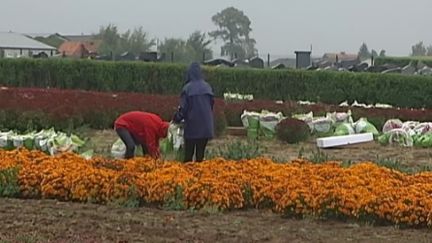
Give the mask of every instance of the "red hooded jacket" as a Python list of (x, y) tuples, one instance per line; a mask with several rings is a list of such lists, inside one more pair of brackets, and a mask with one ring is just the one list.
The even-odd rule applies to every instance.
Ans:
[(158, 116), (152, 113), (136, 111), (132, 111), (122, 115), (116, 120), (114, 125), (115, 129), (120, 128), (124, 128), (128, 130), (132, 135), (138, 139), (141, 144), (145, 144), (147, 148), (150, 155), (157, 158), (160, 156), (159, 145), (159, 140), (166, 137), (168, 131), (169, 123), (165, 122)]

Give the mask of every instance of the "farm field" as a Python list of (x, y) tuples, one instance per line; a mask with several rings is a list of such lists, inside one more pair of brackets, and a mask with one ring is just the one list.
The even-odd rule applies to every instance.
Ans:
[[(177, 211), (161, 207), (126, 208), (114, 204), (100, 205), (85, 203), (61, 202), (53, 200), (40, 200), (0, 199), (1, 208), (0, 215), (4, 220), (0, 229), (0, 242), (217, 242), (361, 242), (430, 242), (432, 235), (431, 229), (402, 228), (348, 220), (319, 219), (306, 216), (302, 219), (287, 218), (268, 209), (259, 210), (255, 209), (220, 211), (211, 208)], [(266, 156), (289, 160), (296, 159), (299, 155), (311, 159), (322, 156), (332, 160), (349, 160), (353, 162), (366, 161), (375, 161), (379, 158), (398, 161), (405, 165), (432, 165), (429, 149), (382, 146), (374, 142), (348, 146), (343, 148), (322, 150), (318, 155), (314, 140), (311, 139), (307, 142), (291, 145), (275, 141), (261, 141)], [(100, 155), (108, 155), (110, 146), (117, 137), (113, 130), (89, 130), (80, 133), (91, 138), (87, 143)], [(209, 147), (210, 151), (232, 141), (245, 141), (245, 138), (226, 135), (211, 142)]]
[[(215, 119), (217, 138), (209, 142), (207, 158), (211, 160), (201, 164), (185, 164), (170, 162), (176, 159), (174, 154), (164, 155), (165, 163), (147, 158), (128, 161), (111, 161), (111, 145), (118, 139), (111, 122), (120, 114), (129, 110), (143, 110), (157, 113), (166, 120), (170, 119), (178, 103), (178, 96), (122, 92), (118, 93), (75, 90), (3, 87), (0, 91), (0, 123), (2, 131), (27, 132), (47, 128), (73, 133), (86, 140), (86, 144), (78, 153), (93, 149), (96, 159), (86, 160), (76, 154), (67, 154), (51, 157), (39, 152), (18, 151), (8, 152), (0, 151), (0, 195), (16, 199), (0, 198), (0, 215), (3, 219), (0, 229), (0, 242), (429, 242), (432, 237), (432, 201), (429, 196), (432, 189), (432, 154), (430, 143), (410, 147), (380, 145), (377, 141), (330, 149), (317, 149), (314, 137), (295, 144), (261, 138), (257, 143), (246, 138), (247, 131), (242, 131), (243, 136), (234, 136), (233, 131), (243, 124), (240, 117), (244, 110), (253, 111), (267, 110), (291, 115), (312, 112), (317, 116), (353, 113), (354, 121), (366, 116), (380, 131), (386, 120), (397, 118), (406, 121), (424, 122), (421, 133), (431, 132), (431, 109), (344, 107), (321, 103), (308, 105), (293, 101), (277, 102), (269, 100), (239, 101), (229, 102), (220, 98), (216, 98)], [(226, 154), (225, 160), (217, 159), (221, 152)]]
[[(84, 8), (71, 1), (56, 2), (56, 13), (48, 3), (25, 0), (7, 2), (0, 5), (11, 13), (0, 14), (0, 243), (97, 243), (172, 242), (199, 243), (203, 242), (386, 243), (432, 243), (432, 36), (427, 32), (432, 2), (393, 4), (388, 15), (388, 4), (369, 0), (344, 4), (281, 1), (278, 5), (262, 1), (236, 1), (235, 6), (226, 6), (226, 1), (203, 2), (183, 1), (112, 1), (108, 4), (91, 0)], [(330, 23), (343, 23), (337, 27), (313, 32), (324, 19)], [(273, 31), (278, 25), (284, 26), (282, 31)], [(22, 11), (24, 6), (38, 11)], [(367, 19), (356, 16), (368, 12)]]

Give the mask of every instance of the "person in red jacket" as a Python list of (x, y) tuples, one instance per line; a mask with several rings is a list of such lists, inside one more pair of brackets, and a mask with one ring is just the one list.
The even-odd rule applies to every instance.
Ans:
[(168, 122), (164, 122), (160, 117), (152, 113), (136, 111), (132, 111), (124, 114), (117, 118), (114, 124), (114, 127), (118, 135), (126, 146), (125, 159), (133, 158), (135, 154), (135, 146), (140, 145), (142, 146), (144, 154), (148, 154), (155, 158), (160, 158), (159, 144), (159, 140), (166, 137), (168, 132), (169, 124)]

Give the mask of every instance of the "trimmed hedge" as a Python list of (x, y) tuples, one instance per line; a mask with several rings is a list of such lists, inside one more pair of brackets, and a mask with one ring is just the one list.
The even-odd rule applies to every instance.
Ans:
[[(432, 107), (432, 99), (428, 98), (432, 91), (432, 77), (420, 76), (407, 76), (395, 74), (354, 73), (342, 72), (291, 70), (263, 70), (212, 68), (205, 68), (206, 78), (212, 86), (216, 95), (220, 97), (227, 91), (253, 94), (257, 99), (307, 100), (332, 104), (337, 104), (345, 100), (371, 104), (378, 103), (387, 103), (395, 106), (416, 108), (427, 107)], [(0, 85), (24, 87), (52, 87), (64, 89), (74, 89), (104, 91), (119, 91), (140, 92), (150, 94), (174, 94), (178, 95), (184, 83), (186, 65), (170, 64), (162, 64), (135, 62), (107, 62), (103, 61), (50, 59), (46, 60), (22, 59), (1, 59), (0, 64)]]
[(402, 67), (407, 65), (412, 62), (416, 66), (419, 61), (421, 62), (428, 66), (432, 67), (432, 57), (427, 56), (425, 57), (378, 57), (375, 61), (375, 65), (393, 64)]
[(185, 66), (164, 64), (150, 64), (138, 62), (113, 62), (103, 61), (81, 60), (49, 59), (47, 60), (35, 59), (0, 59), (0, 85), (19, 87), (32, 87), (70, 89), (90, 90), (99, 91), (118, 91), (139, 92), (163, 94), (178, 94), (183, 85), (182, 78), (184, 76)]

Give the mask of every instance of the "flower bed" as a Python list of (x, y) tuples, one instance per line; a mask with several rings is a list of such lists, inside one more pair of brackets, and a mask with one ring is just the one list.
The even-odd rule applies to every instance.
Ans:
[[(167, 119), (171, 118), (176, 109), (179, 100), (178, 97), (172, 96), (143, 95), (136, 93), (112, 93), (92, 92), (76, 90), (42, 89), (24, 88), (9, 88), (0, 90), (0, 109), (9, 116), (2, 119), (10, 119), (14, 118), (19, 120), (17, 125), (25, 128), (27, 119), (33, 117), (41, 118), (38, 120), (34, 118), (36, 125), (43, 125), (48, 122), (63, 123), (62, 126), (67, 127), (67, 123), (72, 119), (76, 126), (87, 124), (97, 128), (105, 128), (110, 127), (117, 115), (126, 111), (138, 109), (153, 112)], [(1, 124), (10, 124), (2, 121)], [(12, 130), (18, 127), (11, 127)]]
[[(111, 129), (116, 118), (122, 113), (133, 110), (139, 110), (151, 112), (159, 115), (165, 120), (170, 121), (179, 103), (179, 96), (146, 95), (138, 93), (110, 93), (75, 90), (46, 89), (24, 88), (2, 88), (0, 91), (0, 130), (36, 130), (53, 127), (57, 129), (62, 130), (84, 126), (89, 126), (96, 129)], [(224, 104), (222, 100), (216, 100), (215, 113), (217, 132), (219, 135), (226, 127), (223, 109)]]
[(318, 217), (337, 218), (353, 218), (368, 221), (425, 227), (432, 225), (432, 173), (428, 172), (410, 175), (384, 168), (370, 162), (360, 163), (345, 169), (335, 161), (317, 165), (300, 160), (284, 164), (278, 164), (266, 159), (243, 160), (238, 162), (215, 159), (201, 163), (192, 163), (184, 164), (173, 162), (162, 163), (148, 158), (138, 158), (126, 161), (112, 161), (101, 158), (86, 160), (72, 154), (64, 154), (53, 157), (34, 151), (0, 151), (0, 195), (27, 198), (51, 198), (59, 200), (104, 203), (115, 201), (131, 203), (136, 206), (149, 204), (169, 205), (178, 209), (213, 207), (221, 209), (238, 209), (251, 207), (272, 209), (276, 212), (289, 216), (313, 215)]
[[(178, 105), (179, 97), (175, 96), (149, 95), (137, 93), (110, 93), (75, 90), (43, 89), (27, 88), (0, 88), (0, 130), (16, 129), (21, 131), (54, 127), (60, 130), (86, 125), (98, 129), (109, 129), (118, 115), (124, 112), (132, 110), (142, 110), (156, 113), (166, 120), (170, 120)], [(300, 104), (290, 101), (282, 103), (266, 100), (256, 100), (245, 102), (226, 103), (220, 99), (216, 99), (215, 114), (217, 130), (220, 134), (226, 126), (243, 126), (240, 117), (244, 110), (255, 111), (268, 110), (274, 112), (282, 112), (286, 117), (294, 114), (312, 112), (316, 115), (324, 115), (328, 112), (345, 112), (350, 108), (355, 120), (365, 117), (379, 129), (389, 119), (398, 118), (404, 121), (412, 120), (422, 122), (432, 121), (432, 110), (396, 109), (345, 107), (321, 104)]]

